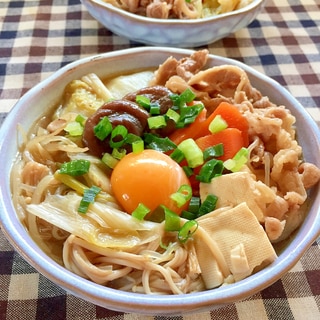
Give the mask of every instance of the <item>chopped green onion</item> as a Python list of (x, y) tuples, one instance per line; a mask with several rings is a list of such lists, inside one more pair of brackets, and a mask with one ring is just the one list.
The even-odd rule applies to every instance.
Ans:
[(143, 137), (146, 144), (148, 148), (156, 150), (162, 152), (166, 152), (174, 149), (177, 147), (168, 137), (162, 138), (154, 134), (149, 133), (145, 133)]
[(141, 95), (137, 95), (136, 98), (136, 102), (141, 106), (146, 109), (148, 109), (151, 115), (156, 115), (160, 114), (160, 107), (159, 103), (155, 102), (151, 102), (150, 98), (147, 96)]
[(247, 149), (243, 147), (243, 148), (240, 149), (232, 159), (229, 159), (224, 162), (223, 165), (226, 169), (232, 171), (232, 172), (236, 172), (240, 170), (247, 162), (248, 160), (248, 156), (249, 152), (248, 149)]
[(219, 144), (206, 148), (203, 152), (204, 160), (206, 160), (210, 158), (222, 156), (224, 153), (224, 148), (222, 143), (219, 143)]
[(141, 203), (139, 203), (137, 207), (132, 213), (131, 215), (137, 219), (139, 220), (143, 220), (145, 217), (150, 211), (150, 209), (148, 207)]
[[(174, 93), (170, 95), (170, 99), (172, 100), (173, 104), (173, 105), (172, 109), (175, 110), (179, 110), (180, 107), (180, 96), (181, 95), (177, 94)], [(186, 103), (184, 102), (181, 103), (182, 105), (182, 106)]]
[(165, 231), (179, 231), (180, 229), (180, 216), (166, 207), (164, 206), (161, 207), (164, 209), (165, 215)]
[(181, 185), (177, 192), (171, 194), (170, 198), (175, 201), (178, 207), (180, 208), (184, 205), (191, 199), (192, 195), (192, 190), (191, 186), (187, 185)]
[(111, 148), (117, 148), (121, 147), (124, 143), (125, 142), (128, 131), (126, 127), (122, 125), (118, 125), (112, 130), (111, 135), (110, 141), (109, 143)]
[(176, 124), (176, 128), (182, 128), (189, 124), (194, 122), (196, 118), (203, 109), (204, 107), (203, 103), (191, 106), (180, 107), (180, 116), (178, 121)]
[(197, 214), (193, 213), (189, 211), (183, 210), (181, 214), (181, 218), (183, 218), (189, 220), (193, 220), (197, 218)]
[(132, 143), (132, 149), (133, 153), (137, 154), (138, 153), (142, 152), (144, 149), (144, 142), (141, 138), (141, 140), (137, 140)]
[(183, 152), (178, 148), (176, 148), (171, 154), (170, 156), (172, 159), (178, 163), (179, 163), (186, 158), (185, 157), (185, 156)]
[(178, 113), (171, 108), (169, 108), (166, 113), (166, 116), (170, 119), (174, 121), (176, 123), (177, 123), (180, 117), (179, 113)]
[(159, 223), (163, 222), (165, 219), (165, 212), (163, 206), (159, 206), (154, 210), (147, 216), (147, 220), (150, 221), (154, 222)]
[(182, 168), (187, 176), (188, 177), (189, 177), (195, 172), (193, 172), (192, 168), (191, 168), (187, 166), (182, 166)]
[(69, 133), (70, 136), (81, 136), (83, 133), (84, 128), (79, 122), (73, 121), (71, 122), (69, 122), (64, 129), (65, 131)]
[(103, 163), (109, 167), (109, 168), (114, 169), (116, 165), (117, 165), (120, 160), (116, 159), (115, 157), (108, 153), (105, 153), (102, 158), (103, 159), (101, 159)]
[(186, 103), (192, 102), (195, 99), (196, 95), (190, 88), (188, 88), (180, 94), (180, 100), (185, 102)]
[(150, 107), (150, 100), (147, 96), (141, 95), (137, 95), (136, 98), (136, 102), (141, 106), (147, 109), (151, 108)]
[(202, 203), (199, 209), (198, 216), (202, 216), (203, 215), (213, 211), (214, 210), (215, 210), (218, 197), (214, 195), (211, 194), (210, 193)]
[(228, 126), (227, 122), (220, 116), (222, 115), (216, 115), (214, 119), (213, 119), (209, 125), (209, 131), (214, 134), (215, 133), (219, 132), (227, 128)]
[(181, 107), (188, 103), (192, 102), (195, 98), (196, 96), (190, 88), (187, 88), (186, 90), (179, 95), (180, 94), (174, 94), (170, 95), (170, 97), (173, 102), (174, 106)]
[(198, 197), (192, 196), (194, 197), (191, 197), (189, 204), (188, 211), (194, 214), (197, 214), (199, 210), (201, 202), (199, 197)]
[(156, 129), (161, 128), (166, 126), (166, 123), (165, 116), (161, 115), (157, 116), (150, 117), (147, 119), (149, 128), (152, 129)]
[(190, 220), (186, 222), (185, 223), (179, 231), (178, 234), (178, 238), (181, 243), (185, 243), (196, 231), (198, 227), (198, 222), (195, 220)]
[(75, 119), (75, 121), (79, 123), (83, 126), (84, 126), (87, 119), (86, 117), (81, 114), (78, 114)]
[(59, 173), (63, 174), (67, 174), (73, 176), (79, 176), (84, 174), (88, 172), (89, 170), (90, 165), (90, 161), (88, 160), (79, 159), (77, 160), (73, 160), (69, 162), (66, 162), (62, 164), (59, 170)]
[(215, 159), (208, 160), (201, 168), (199, 173), (196, 177), (197, 180), (201, 182), (208, 183), (215, 177), (221, 175), (223, 171), (224, 167), (223, 161)]
[(108, 117), (106, 116), (104, 116), (98, 123), (95, 127), (94, 125), (94, 133), (97, 138), (102, 141), (111, 133), (113, 128), (111, 123)]
[(93, 203), (97, 195), (101, 190), (100, 188), (96, 186), (93, 186), (89, 188), (84, 190), (83, 198), (81, 199), (80, 204), (78, 208), (78, 212), (81, 213), (86, 213), (89, 207), (90, 203)]
[(188, 163), (188, 167), (194, 168), (203, 164), (204, 160), (203, 158), (203, 154), (201, 150), (193, 139), (190, 138), (183, 141), (179, 144), (177, 148), (181, 151), (182, 151)]
[(150, 109), (149, 111), (151, 115), (159, 115), (161, 110), (160, 109), (160, 105), (157, 103), (151, 103), (150, 105)]
[(128, 133), (125, 139), (125, 143), (130, 144), (135, 143), (133, 142), (141, 140), (143, 139), (139, 136), (131, 133)]
[(125, 156), (127, 151), (124, 149), (114, 148), (112, 151), (111, 156), (116, 159), (119, 160), (120, 160)]

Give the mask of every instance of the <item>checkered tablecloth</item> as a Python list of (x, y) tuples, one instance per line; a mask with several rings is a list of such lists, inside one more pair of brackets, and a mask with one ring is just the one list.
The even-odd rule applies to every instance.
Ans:
[[(99, 307), (75, 297), (69, 294), (45, 278), (21, 258), (8, 243), (0, 229), (0, 319), (16, 320), (21, 319), (57, 320), (62, 319), (122, 319), (126, 320), (141, 319), (176, 320), (198, 319), (240, 320), (255, 319), (287, 320), (296, 319), (311, 320), (320, 319), (320, 238), (315, 242), (292, 270), (270, 287), (243, 301), (228, 305), (216, 310), (193, 315), (166, 317), (119, 313)], [(142, 45), (113, 34), (93, 19), (78, 0), (0, 0), (0, 125), (19, 97), (36, 84), (64, 65), (77, 59), (99, 53)], [(221, 40), (206, 47), (214, 54), (239, 60), (276, 80), (290, 91), (302, 104), (320, 126), (320, 0), (267, 0), (263, 10), (249, 26)]]

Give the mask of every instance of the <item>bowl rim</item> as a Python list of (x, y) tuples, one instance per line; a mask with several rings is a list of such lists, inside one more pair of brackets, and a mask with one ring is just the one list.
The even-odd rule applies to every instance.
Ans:
[[(250, 296), (267, 287), (276, 281), (296, 264), (303, 254), (301, 248), (308, 249), (320, 234), (320, 186), (315, 190), (317, 197), (312, 206), (314, 213), (314, 217), (307, 216), (297, 234), (301, 234), (301, 230), (307, 231), (300, 238), (296, 237), (281, 255), (281, 261), (276, 261), (259, 272), (247, 278), (232, 285), (191, 294), (173, 295), (148, 295), (121, 291), (95, 284), (72, 273), (52, 260), (48, 264), (48, 257), (39, 247), (35, 246), (33, 241), (28, 234), (21, 223), (15, 224), (18, 218), (11, 202), (11, 192), (3, 187), (3, 180), (1, 180), (0, 197), (0, 224), (5, 235), (18, 253), (31, 265), (47, 278), (74, 295), (100, 306), (121, 312), (127, 312), (154, 315), (192, 313), (216, 308), (228, 303), (232, 303)], [(73, 62), (61, 68), (26, 93), (15, 105), (6, 118), (0, 129), (0, 160), (5, 154), (7, 140), (2, 137), (11, 138), (6, 134), (15, 123), (15, 119), (24, 103), (37, 94), (53, 82), (62, 78), (67, 73), (71, 73), (79, 66), (102, 61), (120, 56), (123, 60), (130, 55), (138, 55), (142, 53), (164, 53), (168, 56), (178, 54), (188, 56), (196, 50), (162, 47), (138, 47), (99, 54), (83, 58)], [(249, 76), (258, 77), (279, 90), (283, 96), (295, 106), (295, 110), (308, 124), (310, 132), (313, 132), (319, 147), (320, 139), (320, 131), (314, 120), (293, 96), (282, 86), (274, 80), (239, 61), (210, 54), (210, 58), (224, 64), (230, 64), (238, 66), (245, 70)], [(87, 290), (78, 292), (82, 288), (85, 284)], [(15, 214), (15, 219), (10, 218), (11, 214)], [(244, 289), (243, 284), (247, 285)]]
[(149, 24), (162, 25), (167, 25), (169, 22), (171, 27), (189, 25), (193, 27), (196, 25), (200, 25), (218, 21), (223, 20), (226, 18), (231, 18), (236, 15), (250, 12), (255, 10), (259, 7), (263, 5), (266, 0), (254, 0), (250, 3), (244, 7), (230, 12), (220, 14), (215, 16), (211, 16), (199, 19), (189, 19), (191, 20), (183, 19), (159, 19), (147, 17), (136, 14), (126, 11), (102, 0), (80, 0), (87, 8), (87, 3), (91, 3), (93, 5), (98, 6), (103, 9), (110, 11), (111, 14), (116, 15), (122, 16), (124, 18), (129, 19), (133, 21)]

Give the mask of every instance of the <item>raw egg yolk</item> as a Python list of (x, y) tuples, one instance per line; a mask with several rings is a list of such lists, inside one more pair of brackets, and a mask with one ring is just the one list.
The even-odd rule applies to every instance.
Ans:
[(160, 205), (164, 205), (179, 215), (183, 209), (186, 209), (187, 204), (180, 208), (176, 204), (170, 197), (173, 193), (177, 192), (181, 185), (191, 185), (183, 169), (173, 160), (168, 156), (158, 151), (148, 149), (138, 153), (130, 153), (123, 157), (113, 170), (111, 177), (111, 185), (115, 197), (125, 211), (131, 214), (137, 207), (141, 203), (148, 207), (152, 211)]

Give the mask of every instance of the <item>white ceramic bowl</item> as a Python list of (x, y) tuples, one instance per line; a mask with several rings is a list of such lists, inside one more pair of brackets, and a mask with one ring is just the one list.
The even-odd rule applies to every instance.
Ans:
[(237, 31), (251, 23), (259, 13), (263, 5), (265, 0), (254, 0), (247, 6), (241, 9), (231, 12), (207, 18), (194, 20), (154, 19), (133, 14), (108, 4), (101, 0), (81, 0), (84, 5), (92, 16), (108, 29), (117, 34), (125, 37), (131, 40), (150, 45), (182, 47), (196, 47), (214, 42), (232, 33)]
[[(191, 55), (192, 51), (183, 49), (144, 47), (103, 54), (83, 59), (70, 64), (61, 69), (26, 93), (17, 103), (7, 117), (0, 130), (0, 161), (1, 165), (0, 198), (0, 213), (2, 229), (16, 250), (34, 267), (46, 277), (71, 293), (100, 306), (119, 311), (158, 315), (163, 314), (175, 314), (205, 311), (242, 299), (254, 294), (272, 284), (293, 267), (307, 249), (320, 234), (320, 190), (319, 185), (312, 190), (310, 208), (305, 221), (292, 240), (273, 263), (261, 271), (237, 283), (211, 290), (191, 294), (158, 296), (124, 292), (101, 286), (80, 277), (70, 272), (56, 263), (43, 252), (39, 248), (33, 241), (17, 217), (11, 198), (10, 185), (10, 173), (12, 164), (18, 151), (17, 141), (13, 138), (17, 136), (17, 125), (20, 124), (27, 131), (46, 109), (59, 99), (66, 84), (73, 79), (77, 79), (90, 72), (95, 72), (99, 76), (103, 78), (110, 74), (135, 70), (144, 67), (155, 67), (164, 61), (168, 56), (172, 55), (178, 58)], [(299, 141), (303, 147), (306, 160), (320, 166), (319, 150), (320, 146), (320, 132), (314, 121), (299, 103), (288, 92), (285, 88), (274, 81), (241, 63), (225, 58), (210, 55), (208, 62), (208, 66), (231, 64), (239, 66), (247, 72), (253, 84), (274, 102), (288, 107), (296, 117)]]

